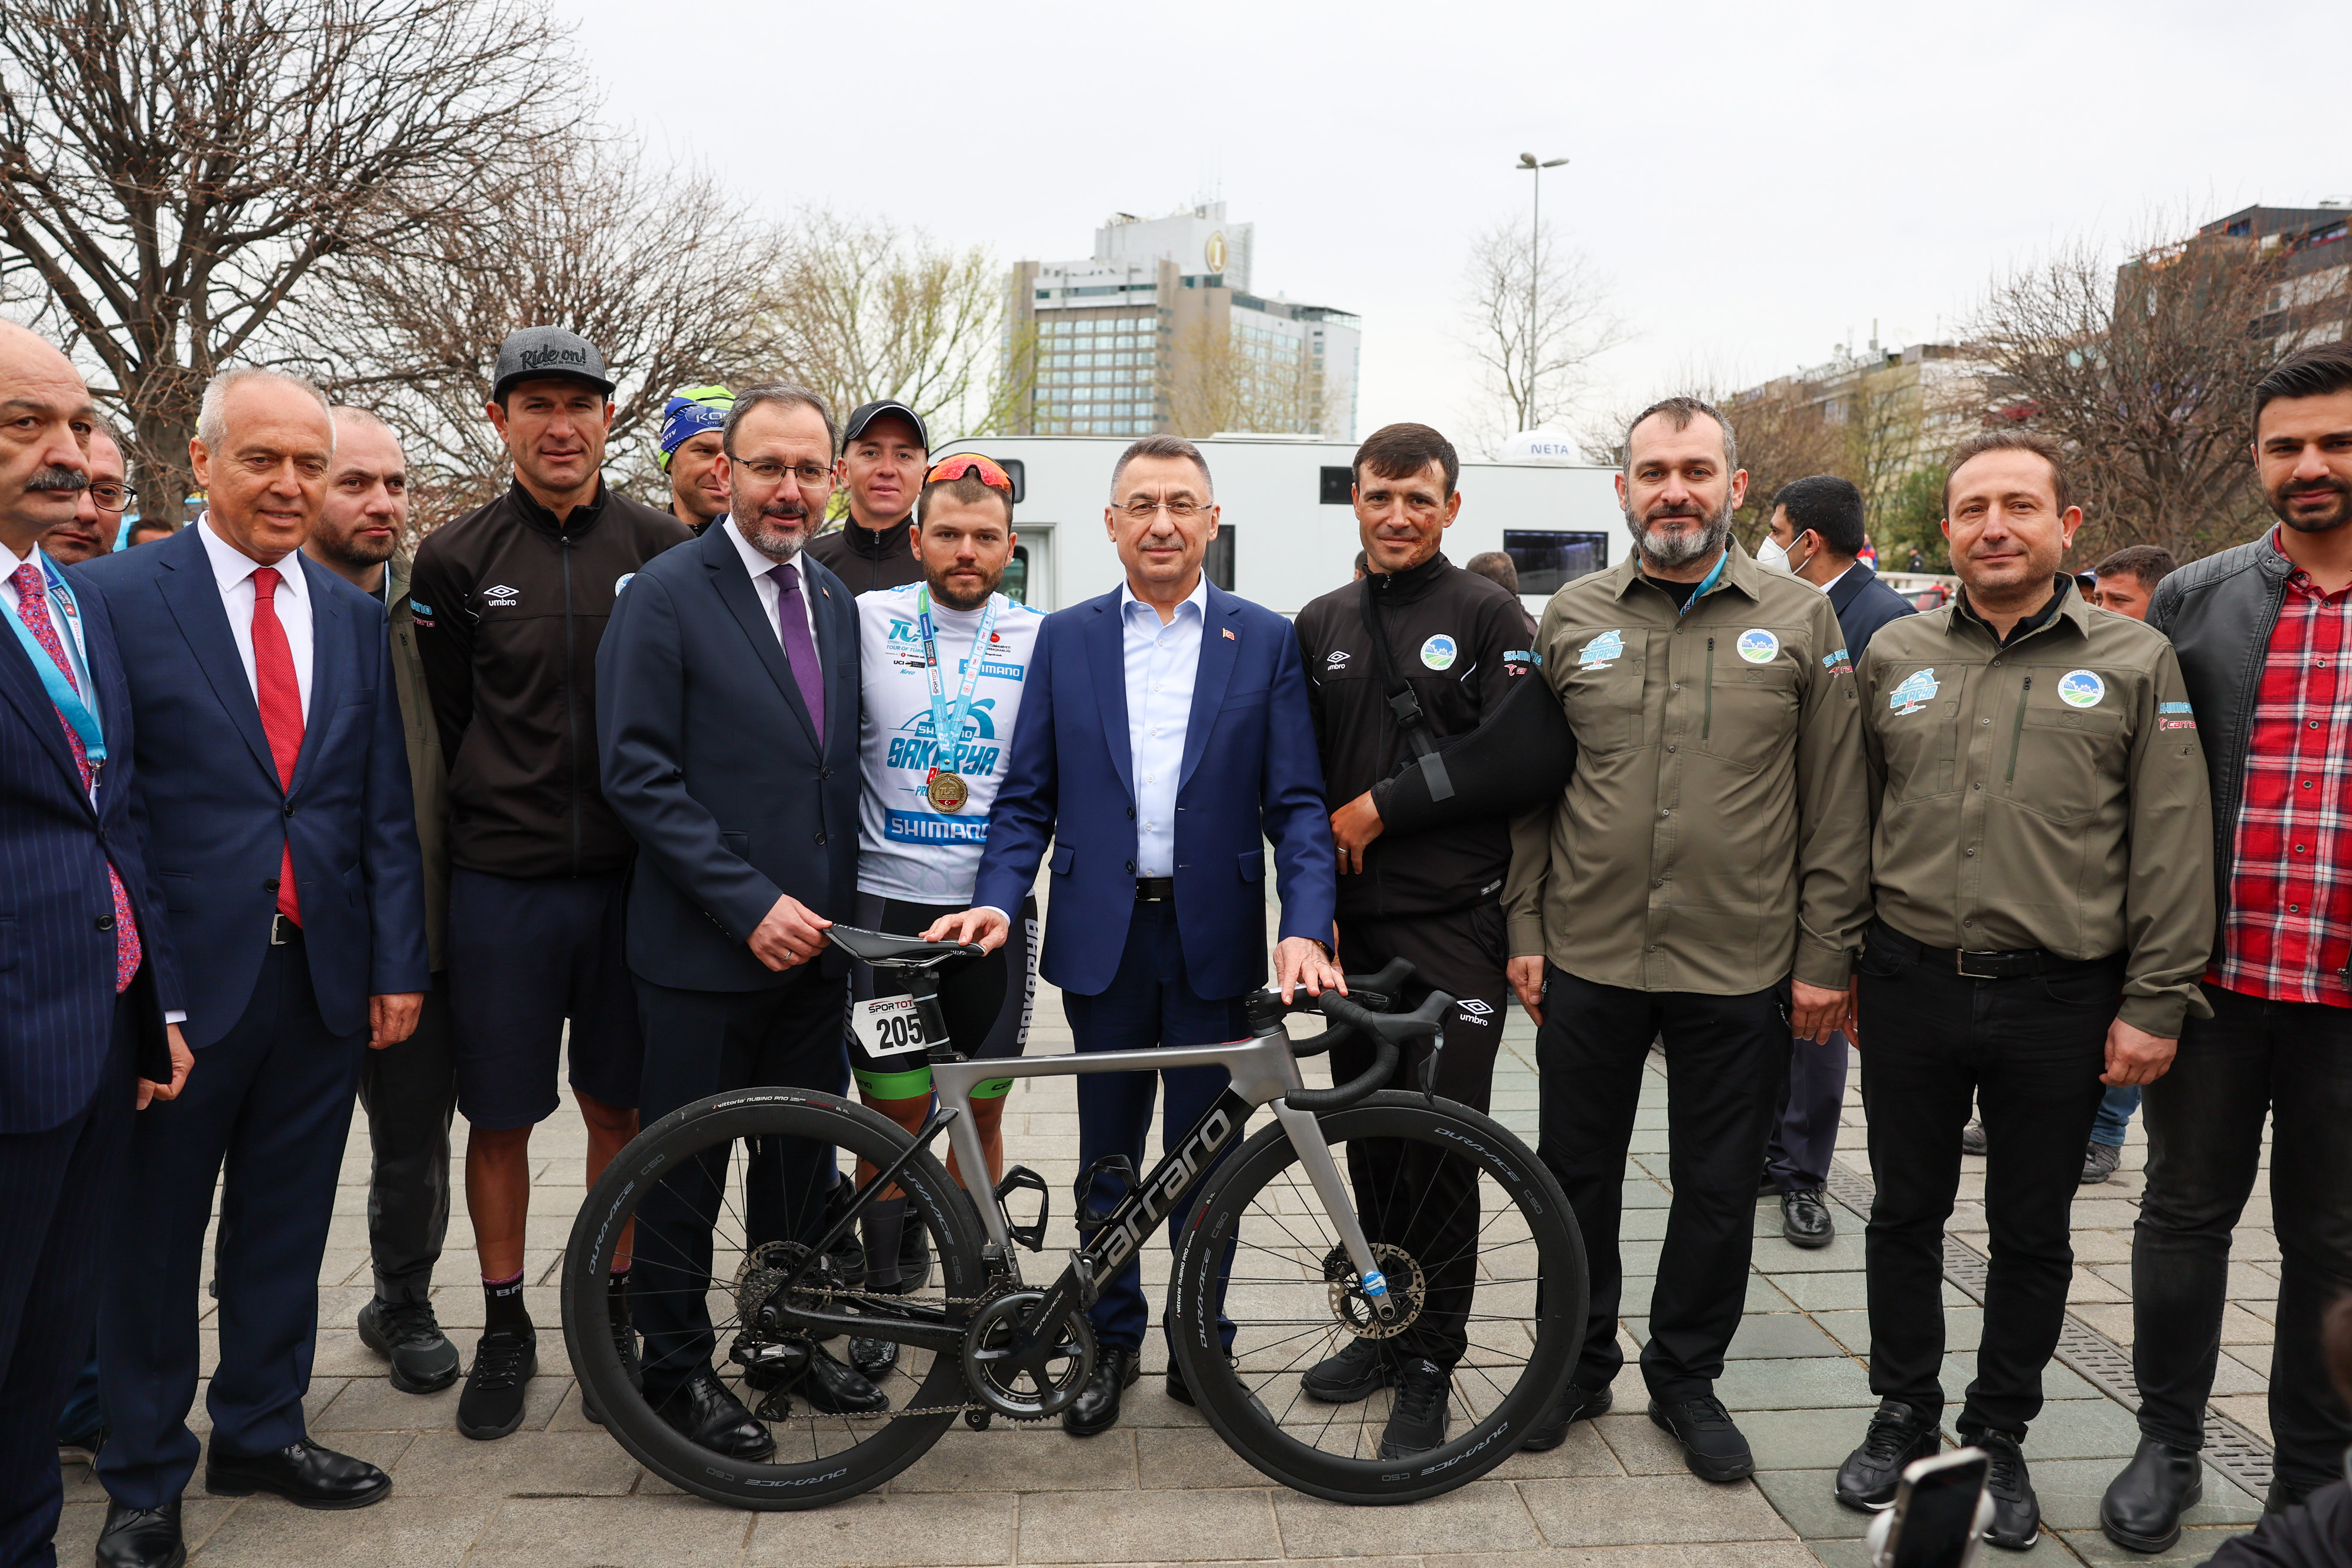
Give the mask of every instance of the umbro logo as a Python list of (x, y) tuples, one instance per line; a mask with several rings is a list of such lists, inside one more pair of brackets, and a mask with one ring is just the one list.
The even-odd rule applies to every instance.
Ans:
[(1459, 1001), (1458, 1005), (1464, 1012), (1477, 1016), (1485, 1016), (1492, 1014), (1495, 1009), (1489, 1005), (1479, 999), (1471, 998)]
[(504, 584), (499, 584), (482, 591), (482, 596), (496, 605), (509, 605), (519, 595), (519, 591)]
[(1327, 668), (1335, 668), (1348, 661), (1351, 656), (1349, 652), (1343, 650), (1335, 650), (1328, 655), (1327, 660)]

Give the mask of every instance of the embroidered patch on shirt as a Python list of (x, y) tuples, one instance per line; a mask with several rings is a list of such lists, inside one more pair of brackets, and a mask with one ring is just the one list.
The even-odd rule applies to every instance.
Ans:
[(2084, 669), (2076, 669), (2063, 676), (2058, 682), (2057, 690), (2061, 700), (2070, 706), (2080, 709), (2095, 707), (2104, 700), (2106, 689), (2103, 679), (2094, 672)]
[(1940, 689), (1933, 670), (1929, 668), (1919, 670), (1907, 677), (1894, 689), (1889, 697), (1889, 707), (1897, 716), (1917, 712), (1927, 703), (1934, 700)]
[(1624, 651), (1622, 629), (1612, 629), (1591, 638), (1580, 651), (1578, 660), (1580, 668), (1605, 668), (1610, 667), (1610, 662), (1622, 657)]
[(1740, 658), (1750, 663), (1762, 664), (1770, 662), (1780, 651), (1780, 640), (1774, 633), (1763, 628), (1749, 628), (1740, 633), (1734, 645)]
[(1457, 644), (1452, 637), (1444, 634), (1434, 634), (1423, 642), (1420, 651), (1421, 661), (1431, 670), (1442, 671), (1450, 668), (1457, 656)]

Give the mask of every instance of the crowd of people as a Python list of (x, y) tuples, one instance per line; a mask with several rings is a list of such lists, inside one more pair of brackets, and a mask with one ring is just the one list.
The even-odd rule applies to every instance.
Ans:
[[(206, 386), (192, 457), (202, 515), (115, 550), (131, 492), (121, 445), (56, 346), (0, 323), (0, 1565), (53, 1563), (61, 1442), (89, 1453), (108, 1499), (102, 1568), (173, 1568), (187, 1488), (357, 1509), (391, 1494), (391, 1475), (316, 1441), (305, 1420), (322, 1256), (354, 1100), (368, 1112), (373, 1292), (356, 1327), (404, 1394), (462, 1387), (457, 1430), (493, 1442), (522, 1424), (541, 1346), (525, 1293), (532, 1132), (572, 1090), (594, 1179), (642, 1126), (714, 1092), (762, 1084), (848, 1093), (912, 1131), (932, 1103), (921, 1048), (873, 1026), (900, 987), (827, 942), (833, 923), (979, 945), (943, 1000), (959, 1047), (990, 1059), (1024, 1049), (1038, 976), (1055, 984), (1081, 1053), (1230, 1040), (1267, 973), (1286, 996), (1402, 959), (1457, 1006), (1402, 1072), (1483, 1110), (1511, 1002), (1537, 1023), (1541, 1155), (1574, 1207), (1592, 1273), (1583, 1346), (1529, 1449), (1611, 1408), (1624, 1316), (1645, 1316), (1648, 1413), (1705, 1479), (1738, 1480), (1755, 1459), (1715, 1388), (1744, 1306), (1759, 1187), (1799, 1247), (1832, 1240), (1827, 1187), (1850, 1062), (1858, 1058), (1874, 1192), (1866, 1234), (1874, 1411), (1833, 1482), (1841, 1503), (1880, 1510), (1948, 1429), (1990, 1454), (1993, 1543), (2030, 1547), (2042, 1522), (2024, 1451), (2066, 1308), (2073, 1194), (2114, 1172), (2128, 1117), (2145, 1114), (2150, 1157), (2132, 1260), (2141, 1446), (2102, 1500), (2106, 1533), (2135, 1552), (2168, 1550), (2199, 1494), (2233, 1230), (2256, 1181), (2268, 1120), (2281, 1279), (2270, 1396), (2277, 1478), (2249, 1560), (2339, 1520), (2352, 1415), (2328, 1376), (2321, 1321), (2352, 1280), (2352, 885), (2344, 875), (2352, 712), (2338, 690), (2352, 592), (2352, 345), (2303, 351), (2252, 387), (2254, 463), (2276, 526), (2188, 567), (2136, 546), (2074, 577), (2070, 456), (2028, 429), (1988, 428), (1952, 453), (1943, 502), (1958, 596), (1923, 614), (1874, 574), (1855, 487), (1826, 475), (1786, 485), (1753, 556), (1731, 534), (1748, 490), (1730, 420), (1699, 399), (1665, 398), (1631, 423), (1617, 489), (1635, 549), (1527, 614), (1507, 557), (1446, 558), (1461, 465), (1435, 428), (1387, 426), (1354, 457), (1359, 574), (1286, 619), (1215, 586), (1202, 566), (1222, 516), (1201, 449), (1153, 435), (1120, 455), (1103, 518), (1125, 581), (1049, 616), (1008, 597), (1015, 487), (984, 455), (933, 459), (923, 417), (886, 398), (847, 415), (793, 384), (682, 388), (658, 436), (668, 507), (632, 500), (603, 476), (614, 382), (595, 345), (562, 328), (525, 328), (499, 347), (486, 416), (511, 459), (511, 485), (415, 547), (405, 458), (390, 426), (288, 374), (232, 368)], [(710, 1258), (716, 1199), (650, 1198), (608, 1281), (615, 1347), (663, 1420), (714, 1454), (761, 1461), (775, 1439), (718, 1374), (702, 1291), (633, 1287), (632, 1276)], [(1337, 1406), (1391, 1390), (1383, 1458), (1445, 1442), (1466, 1322), (1446, 1309), (1303, 1370), (1304, 1396)], [(1222, 1068), (1080, 1078), (1078, 1157), (1102, 1205), (1133, 1178), (1154, 1111), (1180, 1131), (1223, 1089)], [(1619, 1206), (1640, 1085), (1654, 1042), (1664, 1048), (1673, 1200), (1651, 1300), (1625, 1300)], [(1974, 1376), (1947, 1423), (1942, 1263), (1965, 1148), (1984, 1154), (1990, 1267)], [(1134, 1261), (1089, 1307), (1098, 1354), (1062, 1426), (1081, 1439), (1116, 1426), (1153, 1317)], [(457, 1113), (484, 1316), (468, 1360), (436, 1312)], [(820, 1412), (882, 1413), (891, 1342), (809, 1348), (792, 1394)], [(922, 1290), (933, 1259), (902, 1198), (863, 1214), (852, 1252), (867, 1291)], [(820, 1215), (852, 1190), (833, 1152), (780, 1141), (753, 1153), (761, 1183)], [(1526, 688), (1564, 717), (1575, 755), (1528, 795)], [(1451, 816), (1390, 832), (1405, 791), (1444, 774)], [(1003, 1079), (974, 1097), (989, 1173), (1002, 1175)], [(1411, 1225), (1357, 1175), (1369, 1235)], [(219, 1353), (204, 1373), (198, 1304), (210, 1290)]]

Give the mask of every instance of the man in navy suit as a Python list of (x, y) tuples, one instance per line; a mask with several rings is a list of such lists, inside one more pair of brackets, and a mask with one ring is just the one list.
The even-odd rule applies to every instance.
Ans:
[[(1854, 484), (1834, 476), (1811, 476), (1786, 484), (1774, 497), (1769, 532), (1757, 552), (1759, 564), (1794, 575), (1829, 595), (1851, 663), (1857, 668), (1874, 631), (1895, 619), (1916, 613), (1916, 606), (1879, 579), (1870, 564), (1858, 559), (1865, 540), (1864, 500)], [(1802, 1249), (1823, 1248), (1834, 1239), (1833, 1215), (1825, 1199), (1826, 1180), (1840, 1123), (1849, 1061), (1848, 1038), (1838, 1030), (1826, 1042), (1795, 1037), (1787, 1092), (1768, 1148), (1762, 1185), (1780, 1197), (1784, 1238)]]
[(198, 1297), (215, 1187), (226, 1167), (213, 1270), (219, 1299), (219, 1359), (209, 1384), (205, 1488), (217, 1496), (271, 1491), (307, 1508), (364, 1507), (390, 1491), (384, 1472), (310, 1441), (302, 1407), (315, 1347), (317, 1281), (363, 1050), (407, 1037), (428, 982), (422, 879), (405, 752), (382, 605), (299, 552), (320, 511), (335, 433), (325, 400), (307, 383), (270, 373), (233, 369), (207, 385), (191, 458), (210, 502), (203, 520), (157, 545), (88, 563), (75, 575), (110, 611), (129, 677), (139, 773), (152, 801), (152, 853), (185, 982), (187, 1039), (201, 1059), (185, 1094), (140, 1118), (131, 1152), (139, 1225), (106, 1259), (100, 1337), (101, 1397), (111, 1436), (96, 1466), (112, 1503), (97, 1550), (101, 1568), (169, 1568), (184, 1558), (179, 1508), (200, 1447), (185, 1421), (199, 1379)]
[[(836, 433), (823, 398), (803, 388), (771, 383), (740, 393), (721, 431), (731, 515), (640, 568), (618, 598), (597, 655), (598, 721), (604, 798), (639, 846), (626, 913), (626, 948), (648, 1044), (638, 1105), (645, 1123), (712, 1093), (758, 1084), (846, 1092), (847, 965), (823, 933), (854, 907), (857, 837), (860, 674), (856, 605), (845, 584), (802, 549), (823, 518), (832, 486)], [(704, 1447), (751, 1462), (773, 1453), (773, 1439), (710, 1368), (714, 1336), (701, 1284), (709, 1270), (719, 1188), (659, 1183), (638, 1210), (634, 1318), (644, 1337), (645, 1395), (671, 1425)], [(744, 1223), (755, 1238), (813, 1241), (832, 1184), (832, 1149), (781, 1139), (754, 1152)], [(821, 1411), (873, 1412), (887, 1399), (855, 1370), (817, 1347), (793, 1394)], [(764, 1195), (781, 1191), (784, 1213), (761, 1212)]]
[(71, 521), (87, 483), (96, 416), (82, 381), (58, 350), (12, 322), (0, 326), (0, 1565), (48, 1564), (61, 1500), (54, 1432), (70, 1384), (89, 1346), (99, 1264), (119, 1211), (134, 1109), (178, 1092), (191, 1060), (178, 1030), (163, 1020), (181, 1002), (159, 895), (148, 868), (144, 812), (135, 767), (131, 707), (110, 622), (100, 595), (76, 592), (36, 543), (46, 530)]
[[(1174, 437), (1150, 437), (1129, 447), (1115, 467), (1105, 523), (1128, 574), (1120, 589), (1049, 616), (1040, 633), (1006, 780), (995, 804), (971, 910), (941, 921), (927, 936), (1000, 945), (1052, 839), (1052, 887), (1039, 972), (1060, 989), (1078, 1051), (1112, 1051), (1217, 1043), (1244, 1037), (1244, 998), (1265, 980), (1263, 839), (1273, 841), (1282, 912), (1276, 960), (1283, 994), (1340, 984), (1328, 958), (1337, 890), (1334, 853), (1298, 643), (1286, 620), (1208, 584), (1202, 564), (1220, 522), (1208, 468), (1197, 447)], [(1135, 1382), (1149, 1311), (1132, 1259), (1090, 1311), (1101, 1352), (1094, 1373), (1063, 1420), (1072, 1436), (1094, 1436), (1117, 1423), (1122, 1389)], [(1139, 1170), (1157, 1086), (1151, 1074), (1120, 1073), (1079, 1078), (1080, 1156), (1087, 1165), (1121, 1155)], [(1165, 1073), (1164, 1139), (1172, 1145), (1224, 1089), (1223, 1068), (1196, 1068)], [(1098, 1172), (1089, 1190), (1097, 1209), (1124, 1196), (1125, 1181)], [(1171, 1360), (1170, 1395), (1192, 1402)]]

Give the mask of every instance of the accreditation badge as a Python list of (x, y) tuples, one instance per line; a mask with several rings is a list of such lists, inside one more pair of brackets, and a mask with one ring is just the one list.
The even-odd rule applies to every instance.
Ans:
[(926, 795), (931, 805), (940, 812), (952, 814), (961, 810), (970, 798), (970, 786), (958, 773), (948, 770), (934, 770), (929, 776), (926, 786)]

